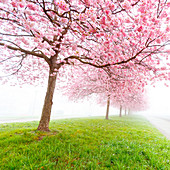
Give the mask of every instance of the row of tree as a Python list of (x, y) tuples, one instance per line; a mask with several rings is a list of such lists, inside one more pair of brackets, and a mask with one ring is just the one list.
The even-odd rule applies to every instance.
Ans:
[[(53, 100), (53, 96), (57, 78), (60, 83), (67, 79), (69, 80), (74, 79), (74, 85), (79, 87), (84, 76), (90, 78), (90, 84), (95, 84), (93, 88), (88, 87), (88, 79), (81, 89), (85, 88), (90, 90), (81, 90), (83, 94), (92, 90), (96, 93), (100, 92), (99, 98), (102, 99), (102, 95), (122, 105), (135, 106), (131, 100), (140, 95), (148, 81), (153, 81), (163, 79), (170, 80), (168, 55), (169, 53), (168, 47), (169, 43), (169, 11), (170, 3), (166, 0), (0, 0), (0, 42), (1, 50), (0, 61), (4, 74), (11, 75), (15, 74), (17, 78), (17, 84), (27, 83), (34, 84), (44, 83), (44, 81), (48, 76), (48, 85), (40, 122), (37, 130), (48, 131)], [(10, 79), (7, 75), (1, 78), (3, 83)], [(71, 89), (71, 81), (66, 88)], [(68, 95), (72, 92), (69, 90)]]
[(65, 80), (63, 77), (65, 84), (57, 82), (59, 85), (58, 90), (62, 91), (63, 95), (67, 96), (71, 100), (75, 101), (82, 100), (86, 97), (92, 103), (94, 99), (98, 103), (104, 105), (107, 103), (106, 116), (107, 120), (109, 116), (109, 110), (110, 104), (118, 108), (120, 107), (120, 117), (122, 108), (129, 110), (140, 111), (138, 110), (143, 110), (147, 108), (147, 95), (144, 89), (145, 80), (142, 76), (133, 74), (134, 77), (130, 79), (126, 73), (127, 69), (129, 71), (127, 68), (121, 69), (122, 73), (114, 74), (113, 69), (109, 70), (108, 66), (106, 72), (106, 68), (98, 69), (94, 69), (94, 68), (86, 70), (84, 68), (80, 69), (74, 69), (74, 73), (75, 74), (71, 73)]

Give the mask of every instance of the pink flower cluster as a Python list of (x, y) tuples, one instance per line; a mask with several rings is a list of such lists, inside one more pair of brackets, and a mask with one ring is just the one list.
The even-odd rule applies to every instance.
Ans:
[(36, 6), (32, 3), (29, 3), (27, 6), (28, 8), (34, 11), (36, 10)]
[(65, 11), (68, 11), (69, 9), (69, 5), (64, 2), (66, 1), (62, 0), (59, 0), (56, 4), (59, 8)]

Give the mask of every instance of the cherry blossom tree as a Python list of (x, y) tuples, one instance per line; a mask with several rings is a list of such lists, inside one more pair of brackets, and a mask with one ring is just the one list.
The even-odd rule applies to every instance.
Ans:
[[(110, 104), (111, 102), (111, 105), (120, 109), (119, 115), (121, 118), (122, 114), (122, 110), (125, 109), (125, 110), (128, 109), (135, 111), (137, 111), (148, 108), (147, 107), (147, 97), (144, 97), (148, 95), (145, 92), (145, 86), (147, 83), (147, 81), (143, 79), (144, 80), (137, 81), (135, 79), (131, 80), (122, 80), (114, 83), (116, 84), (116, 85), (113, 90), (110, 94), (107, 101), (107, 108), (109, 107), (108, 104), (108, 103)], [(107, 119), (108, 117), (108, 113), (107, 111), (106, 114)], [(102, 98), (103, 98), (103, 96), (99, 96)], [(106, 110), (108, 111), (108, 109)], [(101, 102), (101, 99), (100, 100)]]
[[(70, 73), (69, 79), (65, 80), (66, 84), (63, 86), (58, 88), (66, 96), (71, 100), (75, 101), (86, 98), (90, 99), (95, 100), (100, 104), (104, 105), (107, 103), (106, 115), (106, 119), (110, 118), (109, 117), (109, 112), (110, 102), (112, 106), (120, 107), (120, 117), (122, 114), (122, 109), (128, 108), (132, 110), (139, 109), (144, 105), (144, 97), (142, 98), (141, 96), (145, 96), (144, 89), (148, 82), (148, 77), (152, 76), (149, 74), (143, 74), (143, 71), (138, 72), (137, 69), (133, 70), (129, 70), (127, 67), (119, 69), (114, 70), (114, 68), (109, 67), (101, 69), (94, 69), (84, 68), (80, 70), (74, 70), (74, 74)], [(78, 71), (78, 73), (75, 72)]]
[[(98, 96), (102, 95), (100, 94), (104, 94), (107, 95), (103, 98), (105, 99), (106, 98), (108, 99), (107, 104), (106, 119), (108, 119), (108, 115), (110, 102), (109, 98), (111, 89), (111, 83), (109, 83), (110, 79), (108, 78), (108, 74), (102, 69), (91, 69), (87, 67), (80, 70), (75, 70), (74, 71), (74, 75), (69, 76), (70, 78), (64, 82), (68, 81), (67, 82), (67, 83), (58, 88), (58, 90), (62, 91), (63, 95), (67, 96), (69, 99), (75, 101), (79, 100), (83, 100), (85, 98), (95, 100), (97, 100)], [(77, 73), (75, 73), (77, 71), (79, 72)]]
[[(134, 65), (143, 65), (155, 72), (162, 69), (166, 70), (166, 65), (160, 65), (162, 60), (168, 59), (168, 52), (166, 47), (169, 42), (168, 38), (169, 34), (169, 9), (170, 3), (166, 0), (101, 0), (0, 0), (0, 22), (1, 26), (0, 35), (0, 41), (1, 51), (0, 62), (4, 73), (11, 75), (15, 74), (18, 81), (22, 80), (26, 83), (35, 84), (40, 82), (44, 85), (44, 77), (48, 77), (48, 86), (38, 130), (48, 131), (51, 112), (53, 95), (56, 84), (57, 77), (61, 69), (65, 69), (67, 65), (75, 66), (80, 64), (92, 66), (98, 68), (102, 68), (110, 66), (121, 67), (129, 66), (135, 69)], [(6, 82), (9, 77), (4, 77), (1, 82)], [(162, 74), (167, 78), (166, 71)]]
[(114, 101), (114, 106), (118, 108), (120, 108), (119, 116), (121, 117), (122, 115), (122, 111), (124, 108), (125, 112), (125, 116), (128, 109), (128, 113), (130, 111), (142, 111), (147, 109), (148, 107), (148, 105), (147, 94), (145, 90), (143, 92), (141, 91), (133, 91), (133, 89), (130, 93), (126, 93), (122, 98), (120, 101), (120, 99), (116, 100), (118, 99), (113, 99)]

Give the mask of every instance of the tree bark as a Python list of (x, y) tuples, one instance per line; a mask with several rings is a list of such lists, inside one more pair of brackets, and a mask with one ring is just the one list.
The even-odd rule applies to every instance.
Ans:
[(57, 74), (53, 76), (51, 76), (52, 72), (51, 69), (49, 72), (48, 85), (46, 94), (43, 107), (42, 112), (41, 118), (37, 130), (42, 131), (49, 131), (49, 125), (51, 113), (52, 106), (53, 102), (53, 98), (56, 82)]
[(120, 112), (119, 117), (122, 117), (122, 106), (120, 104)]
[(109, 113), (110, 101), (110, 95), (108, 95), (107, 104), (106, 117), (104, 118), (108, 120), (109, 118), (108, 117)]

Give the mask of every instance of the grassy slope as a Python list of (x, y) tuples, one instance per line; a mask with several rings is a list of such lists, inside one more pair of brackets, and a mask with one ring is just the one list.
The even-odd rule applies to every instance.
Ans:
[(141, 170), (148, 169), (170, 169), (170, 142), (147, 121), (140, 117), (129, 116), (127, 117), (113, 117), (109, 120), (104, 120), (104, 117), (69, 119), (52, 121), (50, 125), (51, 131), (50, 133), (36, 132), (35, 130), (38, 124), (37, 122), (20, 123), (0, 124), (0, 169), (51, 169), (63, 170), (68, 169), (94, 169), (98, 170), (103, 169), (131, 169)]

